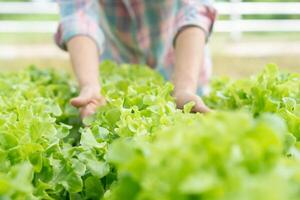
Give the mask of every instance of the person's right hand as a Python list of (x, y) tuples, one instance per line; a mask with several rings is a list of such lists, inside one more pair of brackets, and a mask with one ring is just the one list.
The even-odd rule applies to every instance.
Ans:
[[(175, 99), (177, 106), (179, 109), (183, 109), (185, 104), (189, 103), (190, 102), (194, 102), (195, 104), (193, 108), (192, 107), (192, 112), (208, 113), (211, 112), (210, 108), (206, 106), (202, 99), (197, 95), (192, 92), (184, 91), (186, 90), (180, 90), (182, 91), (175, 91), (173, 95), (175, 98)], [(176, 90), (176, 88), (174, 89)]]
[(95, 113), (98, 107), (105, 105), (106, 101), (104, 97), (101, 95), (100, 91), (100, 87), (96, 86), (84, 86), (86, 87), (82, 87), (80, 92), (79, 96), (72, 99), (71, 98), (70, 104), (79, 109), (80, 113), (80, 115), (82, 119)]

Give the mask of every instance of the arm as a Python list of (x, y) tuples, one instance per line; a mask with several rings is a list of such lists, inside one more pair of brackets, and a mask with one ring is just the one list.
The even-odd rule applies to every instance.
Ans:
[(73, 69), (77, 78), (80, 89), (80, 94), (78, 97), (71, 100), (71, 104), (76, 107), (79, 108), (82, 119), (83, 118), (95, 112), (97, 107), (103, 105), (105, 101), (103, 97), (100, 94), (99, 72), (98, 69), (99, 62), (98, 58), (100, 53), (103, 49), (104, 39), (104, 35), (99, 25), (100, 8), (98, 0), (92, 0), (88, 1), (80, 0), (60, 0), (58, 2), (60, 10), (61, 20), (56, 34), (55, 35), (55, 40), (58, 46), (64, 50), (68, 50), (69, 51)]
[(190, 1), (179, 0), (179, 10), (176, 15), (174, 36), (175, 58), (175, 68), (173, 77), (173, 81), (175, 86), (174, 95), (176, 99), (177, 107), (182, 108), (185, 103), (192, 101), (196, 103), (193, 109), (194, 112), (207, 112), (210, 110), (205, 105), (200, 97), (196, 95), (197, 87), (199, 83), (199, 77), (201, 68), (204, 67), (204, 49), (205, 43), (211, 33), (216, 16), (216, 11), (213, 7), (210, 0), (188, 0)]
[(80, 109), (80, 113), (82, 118), (83, 118), (92, 114), (96, 111), (97, 107), (101, 106), (105, 104), (105, 99), (101, 96), (100, 92), (99, 71), (98, 67), (99, 63), (97, 46), (93, 40), (86, 36), (75, 36), (67, 42), (67, 47), (70, 54), (73, 69), (77, 78), (79, 84), (80, 90), (80, 95), (77, 97), (71, 100), (71, 104), (76, 107)]
[(175, 69), (174, 73), (173, 82), (175, 86), (174, 95), (176, 99), (177, 106), (182, 109), (185, 104), (191, 101), (195, 101), (195, 105), (192, 111), (199, 112), (209, 112), (209, 108), (205, 106), (205, 105), (199, 96), (196, 95), (200, 70), (203, 64), (204, 51), (205, 41), (205, 32), (198, 27), (187, 27), (180, 32), (177, 37), (175, 43)]

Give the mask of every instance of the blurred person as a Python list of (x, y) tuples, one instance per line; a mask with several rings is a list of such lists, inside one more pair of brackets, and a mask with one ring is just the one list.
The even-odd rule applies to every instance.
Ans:
[(79, 96), (71, 100), (71, 104), (79, 109), (82, 118), (93, 114), (98, 107), (105, 104), (105, 99), (101, 94), (101, 86), (99, 80), (99, 62), (106, 58), (119, 63), (130, 63), (145, 64), (158, 71), (167, 79), (171, 79), (174, 85), (173, 95), (178, 108), (183, 108), (184, 104), (191, 101), (195, 101), (194, 112), (209, 112), (209, 108), (205, 105), (200, 97), (203, 89), (207, 85), (210, 74), (210, 60), (206, 46), (209, 37), (215, 20), (216, 12), (210, 0), (90, 0), (59, 0), (61, 19), (56, 35), (55, 40), (59, 47), (69, 52), (73, 68), (79, 84), (80, 90)]

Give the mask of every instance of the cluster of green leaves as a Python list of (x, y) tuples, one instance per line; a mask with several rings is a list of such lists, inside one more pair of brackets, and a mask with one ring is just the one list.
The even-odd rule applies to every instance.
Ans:
[[(241, 113), (217, 113), (205, 117), (198, 114), (187, 114), (193, 105), (186, 105), (184, 113), (176, 109), (173, 99), (170, 95), (172, 88), (168, 83), (164, 83), (158, 75), (153, 72), (133, 66), (124, 66), (120, 69), (115, 67), (110, 63), (106, 63), (102, 71), (102, 77), (108, 77), (103, 80), (103, 91), (109, 103), (98, 112), (85, 131), (91, 131), (97, 142), (108, 141), (108, 145), (104, 147), (104, 154), (98, 156), (110, 166), (110, 171), (117, 172), (117, 180), (109, 187), (104, 196), (105, 199), (297, 199), (299, 195), (300, 170), (299, 165), (298, 150), (295, 146), (295, 138), (290, 134), (281, 118), (275, 115), (265, 114), (256, 119), (252, 117), (248, 110)], [(264, 74), (264, 80), (275, 83), (268, 74)], [(267, 71), (272, 71), (272, 67), (268, 67)], [(269, 113), (267, 109), (260, 113)]]
[(249, 113), (231, 112), (226, 113), (218, 112), (205, 116), (179, 113), (175, 118), (175, 124), (157, 131), (151, 141), (123, 138), (116, 140), (111, 146), (106, 159), (115, 164), (118, 170), (118, 181), (107, 194), (106, 199), (147, 199), (151, 200), (162, 199), (167, 200), (176, 199), (180, 200), (199, 199), (219, 199), (271, 200), (299, 199), (300, 191), (300, 177), (299, 160), (294, 157), (290, 158), (282, 156), (287, 144), (285, 139), (288, 135), (285, 123), (278, 117), (266, 114), (254, 119)]
[(102, 82), (102, 91), (108, 102), (108, 105), (100, 109), (96, 116), (90, 119), (91, 123), (86, 122), (90, 127), (94, 135), (98, 135), (101, 131), (105, 130), (109, 133), (108, 137), (111, 139), (118, 137), (130, 137), (135, 135), (146, 136), (162, 126), (170, 123), (169, 116), (179, 111), (177, 110), (171, 94), (173, 87), (170, 83), (166, 83), (160, 75), (153, 71), (146, 68), (132, 65), (123, 65), (119, 68), (113, 63), (108, 62), (103, 64), (101, 70), (102, 77), (107, 77)]
[(61, 196), (59, 187), (70, 187), (68, 181), (61, 177), (62, 171), (65, 164), (63, 160), (63, 153), (61, 152), (63, 139), (69, 134), (70, 127), (62, 122), (68, 112), (71, 117), (72, 110), (67, 102), (72, 95), (72, 87), (67, 78), (52, 71), (40, 71), (33, 68), (17, 73), (0, 75), (0, 161), (1, 165), (0, 170), (0, 195), (1, 199), (34, 199), (38, 197), (46, 199), (52, 196)]
[[(32, 68), (19, 72), (0, 75), (0, 199), (150, 199), (288, 199), (295, 199), (299, 196), (300, 170), (299, 151), (294, 137), (290, 132), (297, 136), (290, 123), (286, 129), (286, 121), (281, 119), (287, 113), (297, 115), (298, 90), (289, 88), (297, 86), (298, 75), (281, 74), (271, 67), (256, 78), (244, 80), (235, 86), (228, 80), (215, 81), (211, 96), (206, 99), (207, 103), (215, 108), (225, 108), (229, 110), (246, 108), (239, 112), (218, 112), (205, 116), (198, 114), (189, 114), (192, 104), (185, 105), (184, 112), (177, 109), (171, 94), (174, 87), (155, 72), (147, 68), (133, 65), (118, 66), (110, 62), (105, 62), (101, 65), (102, 91), (107, 100), (107, 105), (101, 107), (95, 115), (84, 120), (85, 126), (81, 124), (76, 110), (69, 105), (69, 99), (78, 93), (69, 76), (50, 70), (40, 70)], [(264, 114), (270, 111), (280, 115)], [(268, 101), (268, 94), (272, 100)]]
[(99, 199), (109, 187), (112, 182), (116, 180), (116, 170), (111, 168), (105, 157), (109, 144), (116, 138), (137, 135), (144, 136), (149, 135), (161, 125), (170, 123), (167, 116), (177, 111), (171, 95), (172, 85), (164, 82), (162, 78), (150, 69), (127, 65), (120, 68), (113, 63), (107, 62), (102, 65), (102, 76), (107, 77), (103, 81), (103, 92), (107, 98), (108, 105), (100, 109), (95, 117), (86, 120), (87, 127), (82, 126), (78, 119), (78, 112), (69, 105), (69, 99), (77, 94), (76, 88), (69, 81), (69, 77), (50, 70), (40, 70), (33, 68), (20, 72), (1, 75), (0, 79), (1, 99), (0, 103), (1, 111), (0, 136), (0, 153), (1, 162), (5, 163), (0, 170), (0, 194), (1, 198), (15, 199), (23, 197), (30, 199), (38, 198), (47, 199)]
[(260, 114), (268, 112), (277, 114), (284, 118), (288, 126), (290, 132), (300, 141), (300, 75), (298, 74), (284, 73), (279, 71), (275, 65), (268, 65), (263, 71), (263, 72), (254, 77), (237, 80), (233, 80), (226, 78), (215, 80), (212, 84), (212, 91), (209, 96), (205, 98), (205, 102), (214, 109), (221, 110), (230, 110), (243, 109), (251, 112), (255, 116), (259, 116)]
[(165, 83), (161, 76), (148, 68), (131, 65), (123, 65), (119, 68), (115, 63), (107, 62), (101, 66), (101, 76), (105, 77), (102, 81), (102, 91), (107, 101), (107, 105), (99, 109), (96, 115), (83, 121), (89, 126), (81, 131), (81, 146), (84, 150), (83, 155), (87, 158), (86, 162), (87, 166), (91, 168), (91, 175), (101, 179), (100, 187), (103, 188), (102, 193), (95, 194), (98, 198), (104, 195), (103, 191), (108, 190), (112, 182), (116, 181), (116, 171), (112, 165), (108, 162), (106, 158), (109, 147), (114, 140), (118, 138), (126, 138), (139, 137), (145, 139), (149, 138), (154, 131), (171, 123), (171, 116), (178, 111), (170, 94), (173, 88), (171, 84)]

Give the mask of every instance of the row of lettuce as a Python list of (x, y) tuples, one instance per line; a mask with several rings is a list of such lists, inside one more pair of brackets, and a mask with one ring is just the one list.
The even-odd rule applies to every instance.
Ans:
[(298, 141), (300, 137), (300, 76), (296, 74), (280, 73), (275, 66), (269, 66), (260, 74), (254, 77), (236, 81), (228, 79), (218, 79), (214, 81), (211, 94), (204, 101), (216, 111), (206, 115), (189, 113), (193, 104), (187, 104), (183, 111), (177, 109), (171, 94), (173, 86), (163, 80), (161, 76), (148, 68), (131, 65), (118, 66), (110, 62), (104, 62), (101, 67), (103, 94), (109, 102), (92, 117), (85, 120), (83, 126), (78, 118), (78, 112), (68, 104), (69, 100), (77, 94), (77, 90), (69, 76), (52, 70), (43, 70), (31, 68), (19, 72), (0, 74), (0, 199), (83, 199), (150, 200), (231, 199), (298, 200), (300, 195), (300, 146)]

